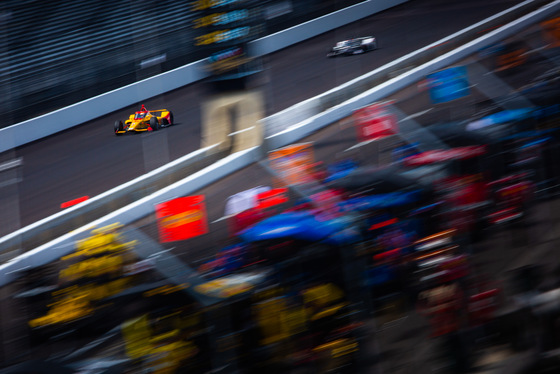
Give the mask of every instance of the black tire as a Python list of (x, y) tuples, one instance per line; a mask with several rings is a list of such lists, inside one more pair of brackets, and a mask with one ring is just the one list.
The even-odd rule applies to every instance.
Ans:
[(123, 134), (118, 132), (119, 131), (123, 131), (123, 125), (122, 121), (118, 121), (117, 119), (114, 124), (114, 131), (116, 136), (119, 136)]
[(155, 131), (159, 130), (160, 126), (159, 122), (157, 118), (158, 117), (152, 116), (149, 121), (150, 127), (151, 127), (153, 131)]
[(174, 117), (172, 112), (170, 110), (169, 113), (169, 124), (170, 126), (174, 124)]

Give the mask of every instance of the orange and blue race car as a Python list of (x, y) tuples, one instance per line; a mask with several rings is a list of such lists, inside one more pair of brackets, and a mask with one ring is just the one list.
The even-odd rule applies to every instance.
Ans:
[(125, 122), (117, 120), (114, 125), (114, 131), (117, 136), (124, 134), (133, 132), (156, 131), (162, 128), (170, 126), (173, 124), (173, 115), (171, 111), (166, 109), (151, 110), (147, 110), (143, 104), (141, 110), (131, 114)]

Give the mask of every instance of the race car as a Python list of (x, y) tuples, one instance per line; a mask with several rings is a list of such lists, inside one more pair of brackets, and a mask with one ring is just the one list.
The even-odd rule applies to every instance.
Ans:
[(156, 131), (161, 128), (171, 126), (173, 123), (173, 116), (172, 112), (166, 109), (151, 110), (147, 110), (143, 104), (140, 110), (130, 115), (128, 119), (124, 122), (119, 120), (115, 121), (114, 128), (115, 135), (119, 136), (120, 135), (133, 132)]
[(371, 36), (361, 37), (346, 40), (338, 42), (332, 49), (328, 52), (327, 57), (335, 57), (341, 55), (352, 55), (364, 53), (373, 50), (377, 49), (377, 43), (376, 38)]

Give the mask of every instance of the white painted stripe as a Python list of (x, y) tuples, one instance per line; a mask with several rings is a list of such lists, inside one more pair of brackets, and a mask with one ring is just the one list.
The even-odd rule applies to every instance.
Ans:
[(367, 141), (361, 142), (350, 147), (343, 151), (345, 152), (349, 151), (353, 149), (355, 149), (373, 142), (380, 139), (375, 138), (377, 139), (372, 139)]
[(251, 126), (241, 130), (228, 134), (228, 136), (234, 136), (241, 133), (254, 129), (255, 129), (255, 126)]
[(427, 113), (433, 109), (434, 108), (429, 108), (429, 109), (419, 112), (413, 114), (408, 116), (401, 120), (403, 121), (415, 118), (423, 115)]
[(228, 216), (224, 216), (213, 221), (210, 223), (216, 223), (221, 221), (226, 220), (234, 216), (235, 215), (226, 215)]
[(3, 171), (11, 169), (22, 165), (22, 158), (19, 158), (0, 164), (0, 172)]

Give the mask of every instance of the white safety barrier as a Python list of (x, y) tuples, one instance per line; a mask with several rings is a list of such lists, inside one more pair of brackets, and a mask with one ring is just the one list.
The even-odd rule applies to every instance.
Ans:
[(217, 144), (198, 150), (172, 161), (161, 167), (137, 178), (51, 216), (50, 216), (0, 238), (0, 261), (5, 261), (17, 254), (23, 248), (32, 248), (45, 242), (45, 233), (49, 234), (49, 240), (65, 233), (74, 228), (81, 226), (113, 211), (128, 205), (135, 201), (151, 194), (221, 159), (229, 154), (229, 150), (220, 150)]
[[(193, 83), (208, 77), (208, 72), (204, 69), (205, 61), (200, 60), (173, 70), (112, 91), (38, 117), (4, 128), (0, 130), (0, 153), (59, 132), (153, 97)], [(362, 4), (355, 5), (291, 28), (262, 38), (252, 42), (250, 48), (257, 56), (272, 53), (312, 37), (408, 1), (410, 0), (378, 0), (367, 1)], [(106, 124), (112, 128), (112, 122)]]
[(118, 222), (124, 225), (132, 223), (140, 217), (144, 217), (154, 213), (154, 205), (178, 197), (188, 195), (244, 167), (260, 160), (262, 156), (260, 147), (254, 147), (228, 156), (201, 170), (185, 178), (131, 204), (83, 226), (19, 256), (0, 266), (0, 286), (5, 285), (18, 276), (17, 272), (22, 269), (37, 267), (55, 260), (73, 251), (73, 243), (81, 238), (95, 227), (101, 227), (113, 223)]

